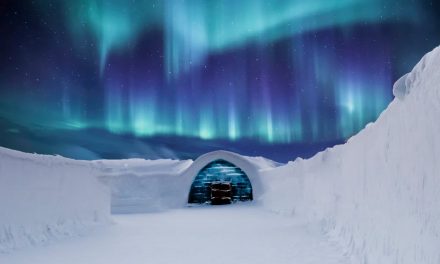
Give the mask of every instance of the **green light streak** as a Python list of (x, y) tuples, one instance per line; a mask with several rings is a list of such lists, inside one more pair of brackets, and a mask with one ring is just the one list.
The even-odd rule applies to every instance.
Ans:
[[(164, 70), (170, 78), (188, 70), (193, 65), (201, 64), (208, 53), (222, 51), (244, 45), (252, 41), (262, 41), (266, 42), (315, 30), (358, 23), (374, 23), (378, 21), (391, 20), (404, 16), (412, 20), (416, 14), (408, 13), (405, 9), (397, 8), (391, 12), (383, 12), (383, 6), (393, 6), (392, 0), (318, 0), (313, 1), (293, 0), (242, 0), (238, 1), (218, 0), (189, 0), (185, 1), (175, 0), (139, 0), (135, 1), (115, 0), (78, 0), (65, 2), (71, 30), (78, 39), (86, 33), (92, 33), (98, 42), (100, 70), (104, 71), (108, 56), (114, 51), (130, 49), (141, 34), (157, 25), (165, 29), (165, 56), (166, 64)], [(406, 3), (402, 0), (401, 5)]]

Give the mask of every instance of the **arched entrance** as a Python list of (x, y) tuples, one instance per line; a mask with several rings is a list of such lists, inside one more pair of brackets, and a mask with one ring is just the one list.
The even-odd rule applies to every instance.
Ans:
[(253, 199), (251, 182), (243, 170), (231, 163), (224, 160), (220, 159), (211, 162), (201, 169), (196, 176), (191, 186), (188, 203), (210, 203), (211, 195), (211, 191), (210, 187), (212, 182), (229, 182), (232, 187), (232, 201), (245, 201)]

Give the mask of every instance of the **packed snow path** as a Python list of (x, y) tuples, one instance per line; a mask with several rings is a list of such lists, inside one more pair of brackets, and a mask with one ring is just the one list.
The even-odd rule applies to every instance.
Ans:
[(301, 224), (292, 217), (282, 216), (268, 212), (256, 206), (248, 206), (242, 205), (187, 208), (159, 213), (130, 215), (120, 215), (114, 216), (115, 224), (83, 237), (79, 237), (50, 245), (24, 249), (0, 256), (0, 263), (16, 264), (38, 263), (53, 264), (57, 263), (70, 264), (86, 263), (91, 264), (149, 263), (154, 264), (187, 263), (195, 264), (200, 263), (238, 263), (243, 264), (274, 263), (281, 264), (285, 263), (294, 264), (334, 264), (348, 263), (337, 246), (326, 239), (319, 231), (318, 225)]

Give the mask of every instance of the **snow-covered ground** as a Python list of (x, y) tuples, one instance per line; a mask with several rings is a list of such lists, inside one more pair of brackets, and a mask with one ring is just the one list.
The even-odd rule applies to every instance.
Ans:
[(7, 255), (0, 255), (0, 263), (17, 264), (40, 263), (50, 264), (54, 263), (73, 264), (83, 263), (100, 264), (118, 264), (122, 263), (139, 264), (150, 263), (154, 264), (183, 263), (217, 263), (266, 264), (270, 263), (283, 264), (344, 264), (349, 263), (342, 253), (338, 245), (327, 241), (315, 224), (302, 222), (294, 218), (282, 216), (265, 211), (258, 207), (243, 204), (231, 206), (203, 207), (186, 208), (151, 214), (142, 214), (118, 215), (114, 217), (115, 224), (98, 230), (86, 237), (71, 239), (45, 247), (33, 248)]

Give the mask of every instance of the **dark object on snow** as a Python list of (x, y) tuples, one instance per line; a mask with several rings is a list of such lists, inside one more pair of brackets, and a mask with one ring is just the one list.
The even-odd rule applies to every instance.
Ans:
[(223, 182), (230, 183), (232, 191), (231, 198), (231, 203), (238, 201), (250, 201), (253, 199), (251, 182), (246, 174), (242, 169), (227, 161), (221, 159), (217, 159), (209, 163), (198, 172), (192, 183), (188, 198), (188, 203), (211, 204), (211, 184), (215, 182)]
[(230, 204), (232, 200), (232, 186), (230, 182), (226, 182), (216, 181), (217, 182), (212, 182), (210, 187), (211, 191), (211, 204), (214, 205), (226, 204)]

